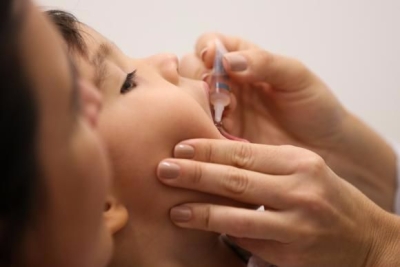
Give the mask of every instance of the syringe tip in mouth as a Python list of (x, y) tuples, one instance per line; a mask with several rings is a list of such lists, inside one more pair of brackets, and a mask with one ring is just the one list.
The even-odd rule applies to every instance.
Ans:
[(214, 122), (214, 125), (219, 129), (223, 127), (222, 122), (223, 121), (219, 122)]
[(217, 123), (221, 123), (222, 119), (223, 112), (225, 107), (223, 103), (220, 103), (219, 101), (216, 103), (214, 103), (214, 121)]
[(223, 127), (222, 123), (215, 123), (215, 125), (221, 134), (223, 136), (227, 139), (237, 141), (245, 142), (249, 143), (249, 141), (245, 139), (240, 138), (228, 133)]

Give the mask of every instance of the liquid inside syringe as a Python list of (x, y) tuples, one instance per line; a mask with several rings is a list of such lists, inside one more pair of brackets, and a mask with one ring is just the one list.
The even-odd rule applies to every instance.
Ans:
[(225, 108), (230, 104), (230, 90), (229, 79), (223, 66), (223, 55), (227, 52), (225, 48), (219, 40), (216, 40), (216, 52), (215, 56), (213, 69), (211, 77), (210, 86), (210, 103), (212, 104), (214, 111), (214, 122), (220, 126), (222, 120), (222, 116)]

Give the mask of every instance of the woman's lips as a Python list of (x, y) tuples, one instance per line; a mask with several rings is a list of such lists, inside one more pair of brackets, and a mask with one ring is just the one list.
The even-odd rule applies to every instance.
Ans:
[(245, 139), (240, 138), (232, 135), (225, 131), (222, 126), (216, 128), (220, 131), (221, 135), (225, 137), (226, 139), (231, 140), (243, 142), (245, 142), (249, 143), (249, 141)]

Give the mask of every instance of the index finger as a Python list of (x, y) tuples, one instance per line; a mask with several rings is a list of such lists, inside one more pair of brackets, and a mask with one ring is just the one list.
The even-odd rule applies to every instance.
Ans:
[(295, 163), (299, 158), (302, 149), (287, 145), (283, 146), (274, 146), (254, 144), (226, 140), (204, 139), (193, 139), (184, 141), (177, 145), (174, 150), (174, 157), (218, 164), (228, 165), (257, 172), (266, 173), (274, 175), (288, 175), (293, 173), (297, 170)]
[(293, 239), (293, 220), (289, 220), (287, 214), (269, 210), (260, 212), (258, 211), (232, 207), (200, 203), (188, 203), (172, 208), (170, 212), (170, 216), (174, 223), (181, 227), (227, 234), (239, 238), (247, 238), (261, 240), (273, 240), (286, 243)]

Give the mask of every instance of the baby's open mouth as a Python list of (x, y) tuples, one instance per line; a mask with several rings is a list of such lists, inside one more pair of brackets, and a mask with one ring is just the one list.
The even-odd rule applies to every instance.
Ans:
[[(213, 113), (215, 112), (213, 106), (210, 102), (210, 100), (208, 97), (207, 100), (209, 106), (209, 110), (211, 114), (211, 118), (213, 121), (215, 125), (223, 137), (224, 137), (229, 140), (244, 142), (250, 143), (249, 142), (249, 141), (245, 139), (237, 137), (227, 132), (223, 127), (222, 121), (220, 122), (215, 122), (214, 117), (215, 114)], [(222, 118), (225, 117), (230, 110), (230, 108), (231, 107), (227, 106), (224, 111), (222, 115)], [(208, 92), (210, 91), (209, 87), (207, 83), (204, 83), (204, 85)]]
[(237, 137), (230, 134), (223, 128), (222, 123), (218, 123), (220, 124), (216, 124), (217, 129), (218, 129), (222, 136), (224, 136), (226, 139), (236, 141), (245, 142), (249, 143), (249, 141), (248, 140)]

